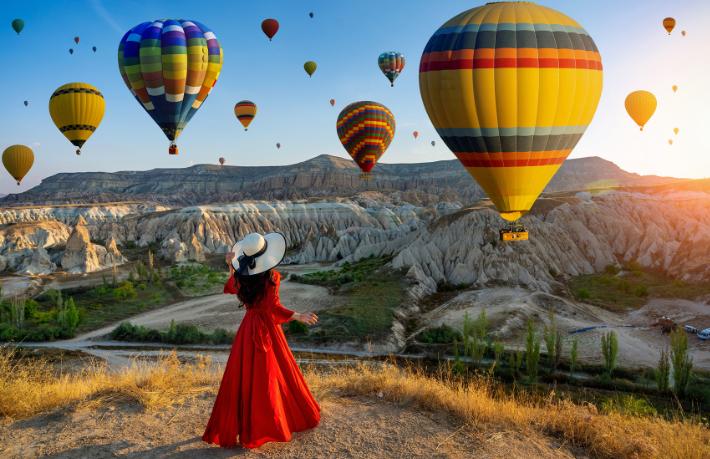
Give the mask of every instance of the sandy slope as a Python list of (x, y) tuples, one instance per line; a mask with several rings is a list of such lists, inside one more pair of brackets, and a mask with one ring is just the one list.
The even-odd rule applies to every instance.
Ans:
[(331, 395), (321, 402), (323, 418), (320, 426), (312, 431), (296, 434), (290, 443), (269, 444), (252, 451), (239, 448), (227, 450), (205, 444), (200, 440), (212, 403), (212, 397), (202, 396), (184, 405), (155, 412), (145, 412), (132, 403), (120, 402), (98, 408), (65, 409), (0, 427), (0, 457), (9, 459), (42, 457), (61, 458), (106, 458), (121, 457), (146, 459), (159, 458), (226, 458), (230, 457), (261, 458), (524, 458), (557, 458), (574, 457), (570, 450), (534, 433), (523, 433), (467, 426), (442, 414), (418, 411), (411, 407), (395, 405), (365, 398), (345, 398)]

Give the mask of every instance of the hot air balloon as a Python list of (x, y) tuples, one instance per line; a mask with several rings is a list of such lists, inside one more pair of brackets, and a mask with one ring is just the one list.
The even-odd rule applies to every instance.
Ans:
[(249, 125), (254, 118), (257, 112), (257, 106), (252, 102), (247, 100), (243, 100), (236, 103), (233, 111), (240, 123), (244, 126), (245, 131), (247, 130)]
[(676, 85), (674, 85), (673, 84), (672, 89), (674, 93), (677, 92), (678, 86)]
[(21, 184), (21, 181), (31, 168), (34, 161), (34, 155), (32, 150), (28, 147), (24, 145), (12, 145), (4, 150), (2, 157), (2, 161), (5, 168), (16, 181), (18, 186)]
[(81, 154), (81, 148), (99, 125), (104, 115), (105, 103), (103, 96), (97, 88), (87, 83), (76, 82), (63, 85), (56, 89), (50, 98), (49, 105), (49, 112), (54, 123), (59, 130), (71, 143), (77, 147), (76, 154)]
[(334, 99), (330, 99), (330, 101), (329, 101), (331, 106), (334, 106), (336, 102), (336, 100)]
[(20, 33), (23, 29), (25, 24), (23, 20), (18, 18), (12, 21), (11, 25), (14, 31), (19, 35)]
[(668, 144), (671, 145), (673, 144), (673, 140), (672, 139), (668, 139)]
[(75, 36), (73, 40), (74, 40), (75, 44), (79, 44), (80, 40), (80, 37), (79, 36)]
[(381, 53), (378, 59), (378, 64), (380, 69), (390, 82), (392, 87), (394, 86), (394, 82), (404, 68), (405, 62), (404, 54), (393, 51)]
[(677, 127), (676, 126), (673, 130), (674, 134), (677, 135), (678, 135), (679, 131), (679, 128)]
[(261, 26), (263, 32), (269, 39), (270, 42), (279, 29), (279, 23), (276, 19), (270, 18), (262, 21)]
[(413, 135), (414, 139), (417, 139), (419, 134), (418, 131), (413, 131)]
[(307, 74), (308, 74), (310, 78), (316, 70), (317, 68), (317, 63), (313, 61), (308, 61), (306, 62), (305, 62), (303, 67)]
[(436, 142), (432, 140), (431, 142), (431, 146), (434, 147), (435, 147)]
[(215, 35), (208, 27), (196, 21), (167, 19), (141, 23), (127, 32), (120, 41), (118, 52), (118, 65), (125, 84), (171, 142), (169, 154), (178, 154), (175, 142), (187, 124), (204, 102), (216, 83), (222, 66), (223, 58), (222, 49)]
[(668, 33), (668, 35), (670, 35), (676, 24), (676, 20), (671, 17), (667, 17), (663, 19), (662, 24), (664, 28)]
[(92, 51), (95, 53), (97, 51), (97, 47), (96, 46), (92, 46)]
[(70, 48), (69, 51), (69, 53), (73, 55), (74, 51), (73, 48)]
[(682, 30), (681, 33), (682, 36), (686, 36), (686, 33), (688, 33), (684, 30)]
[(362, 171), (361, 178), (366, 178), (378, 160), (386, 150), (394, 137), (396, 124), (394, 116), (388, 108), (381, 104), (369, 101), (359, 101), (348, 105), (339, 114), (336, 125), (338, 136), (344, 147)]
[(224, 157), (220, 157), (218, 161), (219, 161), (220, 165), (224, 165), (226, 161)]
[[(525, 215), (576, 144), (593, 117), (602, 89), (602, 60), (591, 37), (577, 22), (558, 11), (528, 2), (502, 2), (487, 4), (464, 12), (450, 19), (430, 39), (421, 57), (419, 78), (421, 95), (428, 114), (440, 137), (484, 190), (505, 220), (513, 223)], [(527, 239), (527, 233), (521, 225), (512, 225), (500, 234), (503, 240)]]
[(277, 150), (278, 149), (282, 148), (281, 147), (281, 144), (280, 143), (276, 143)]
[(26, 100), (23, 102), (25, 104), (23, 105), (27, 107), (29, 105), (29, 101)]
[(310, 18), (314, 18), (314, 13), (312, 12), (310, 12), (309, 15)]
[(642, 90), (631, 92), (625, 99), (625, 108), (630, 116), (639, 126), (641, 130), (655, 112), (657, 104), (655, 96), (650, 92)]

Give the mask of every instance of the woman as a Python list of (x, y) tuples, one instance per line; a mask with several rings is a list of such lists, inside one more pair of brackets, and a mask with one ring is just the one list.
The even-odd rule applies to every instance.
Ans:
[(280, 274), (273, 269), (280, 263), (285, 253), (286, 243), (284, 236), (279, 233), (260, 234), (251, 233), (235, 245), (226, 258), (231, 274), (224, 288), (224, 293), (236, 294), (247, 310), (235, 337), (212, 413), (203, 437), (204, 441), (226, 447), (234, 446), (238, 443), (247, 448), (255, 448), (269, 441), (289, 442), (292, 433), (316, 427), (320, 419), (320, 407), (312, 396), (289, 348), (280, 325), (293, 319), (312, 326), (318, 319), (314, 313), (298, 313), (284, 308), (279, 301)]

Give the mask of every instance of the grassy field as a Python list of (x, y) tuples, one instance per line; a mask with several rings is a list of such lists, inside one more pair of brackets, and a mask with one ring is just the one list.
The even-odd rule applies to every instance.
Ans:
[(384, 266), (390, 259), (385, 257), (371, 257), (352, 264), (347, 263), (337, 270), (323, 271), (302, 275), (292, 275), (290, 279), (297, 282), (324, 286), (329, 288), (336, 297), (337, 306), (319, 312), (320, 323), (309, 332), (297, 325), (289, 326), (286, 331), (293, 335), (299, 335), (301, 338), (320, 342), (377, 341), (387, 337), (393, 324), (394, 311), (405, 299), (405, 282), (401, 273), (393, 271)]
[(664, 274), (643, 269), (634, 263), (621, 270), (612, 266), (606, 268), (604, 272), (596, 274), (578, 276), (572, 279), (568, 285), (576, 299), (617, 312), (627, 311), (641, 307), (651, 298), (671, 298), (694, 299), (703, 295), (710, 294), (710, 283), (690, 283), (668, 277)]
[[(699, 420), (680, 414), (670, 421), (649, 411), (633, 409), (635, 402), (629, 401), (598, 406), (562, 398), (553, 389), (542, 395), (526, 393), (523, 389), (511, 393), (503, 390), (491, 378), (477, 377), (465, 380), (457, 377), (444, 367), (434, 376), (385, 364), (381, 366), (332, 367), (324, 371), (309, 368), (304, 371), (308, 385), (319, 400), (328, 397), (367, 397), (378, 403), (390, 403), (414, 408), (423, 412), (451, 416), (461, 423), (461, 429), (479, 429), (488, 427), (524, 438), (532, 432), (546, 436), (554, 442), (572, 446), (581, 456), (604, 458), (710, 458), (710, 429)], [(90, 365), (80, 372), (62, 372), (44, 359), (16, 359), (10, 350), (0, 348), (0, 418), (10, 421), (29, 418), (39, 414), (64, 409), (72, 411), (81, 409), (100, 410), (117, 400), (134, 404), (138, 410), (157, 411), (191, 402), (192, 398), (215, 393), (223, 369), (204, 357), (188, 363), (181, 363), (174, 354), (166, 356), (154, 363), (139, 361), (117, 373), (111, 372), (104, 365)]]

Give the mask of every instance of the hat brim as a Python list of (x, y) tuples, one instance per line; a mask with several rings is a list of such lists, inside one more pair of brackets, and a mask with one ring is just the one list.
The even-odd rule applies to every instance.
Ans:
[[(248, 269), (248, 275), (256, 275), (267, 271), (279, 265), (285, 256), (286, 248), (286, 240), (282, 233), (273, 232), (275, 233), (268, 233), (263, 236), (266, 241), (267, 245), (266, 251), (255, 259), (255, 267), (252, 269)], [(235, 255), (232, 261), (232, 265), (236, 271), (239, 267), (238, 258), (244, 253), (240, 241), (235, 244), (231, 250)]]

